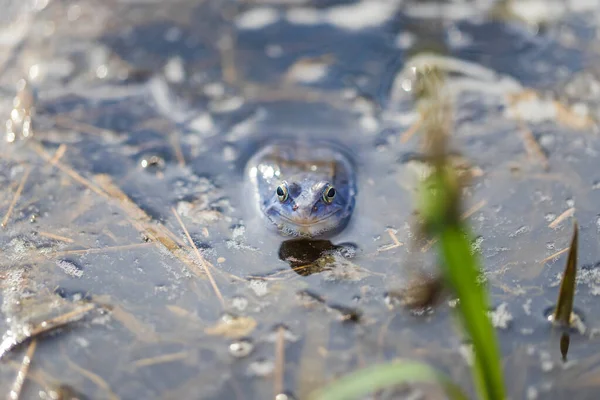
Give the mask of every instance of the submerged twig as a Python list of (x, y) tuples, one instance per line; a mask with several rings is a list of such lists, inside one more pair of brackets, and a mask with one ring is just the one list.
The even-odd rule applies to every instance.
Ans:
[(80, 366), (71, 360), (65, 355), (65, 358), (69, 367), (84, 376), (106, 392), (108, 399), (113, 400), (118, 400), (119, 398), (112, 390), (109, 385), (102, 377), (95, 373)]
[(37, 342), (34, 338), (31, 342), (23, 359), (22, 363), (12, 387), (8, 397), (9, 400), (19, 400), (24, 384), (26, 380), (30, 365), (35, 351), (37, 346)]
[(578, 231), (578, 225), (576, 221), (574, 224), (574, 230), (567, 262), (559, 290), (557, 305), (552, 317), (552, 322), (558, 325), (569, 327), (571, 323), (571, 318), (573, 307), (576, 283), (577, 263)]
[(41, 236), (51, 239), (68, 243), (74, 243), (74, 240), (70, 238), (62, 236), (48, 232), (40, 231), (37, 233)]
[(544, 264), (549, 261), (569, 251), (570, 248), (568, 247), (563, 249), (562, 249), (547, 257), (540, 261), (540, 264)]
[(174, 353), (166, 354), (154, 357), (139, 359), (133, 362), (133, 364), (136, 368), (152, 366), (179, 361), (185, 360), (188, 356), (188, 352), (183, 351)]
[(399, 241), (393, 229), (392, 229), (387, 228), (386, 231), (389, 235), (393, 243), (382, 246), (378, 249), (378, 252), (382, 252), (387, 251), (403, 246), (403, 243)]
[(549, 224), (548, 227), (554, 229), (558, 227), (558, 225), (566, 219), (573, 216), (575, 211), (575, 207), (571, 207), (562, 213)]
[(64, 326), (77, 321), (84, 317), (87, 313), (97, 306), (94, 304), (85, 304), (78, 308), (50, 319), (45, 320), (35, 325), (27, 324), (19, 329), (10, 329), (4, 336), (1, 344), (0, 345), (0, 359), (14, 348), (23, 343), (40, 335), (60, 328)]
[(221, 303), (222, 306), (225, 307), (225, 302), (221, 293), (210, 271), (204, 258), (199, 251), (195, 243), (192, 239), (180, 216), (174, 208), (172, 208), (172, 212), (175, 216), (177, 220), (184, 232), (190, 244), (193, 248), (198, 260), (207, 276), (216, 295)]
[(51, 165), (56, 167), (76, 182), (88, 188), (103, 197), (107, 198), (109, 196), (86, 178), (85, 178), (70, 167), (62, 163), (55, 157), (49, 155), (44, 149), (41, 145), (31, 142), (32, 149), (42, 158), (48, 162)]
[(18, 201), (20, 197), (27, 180), (31, 171), (30, 167), (26, 169), (26, 170), (14, 195), (13, 199), (10, 204), (7, 212), (2, 220), (1, 227), (6, 227), (14, 208)]
[(283, 326), (279, 326), (277, 330), (275, 353), (274, 386), (274, 398), (278, 398), (276, 397), (283, 392), (284, 386), (285, 358), (285, 329)]
[(67, 150), (67, 145), (63, 144), (61, 144), (57, 149), (53, 157), (49, 161), (49, 163), (53, 165), (54, 164), (60, 160), (63, 157)]
[(409, 141), (417, 132), (420, 128), (422, 124), (423, 120), (423, 116), (419, 116), (417, 120), (410, 126), (409, 126), (407, 130), (404, 131), (400, 137), (400, 141), (401, 143), (405, 143)]

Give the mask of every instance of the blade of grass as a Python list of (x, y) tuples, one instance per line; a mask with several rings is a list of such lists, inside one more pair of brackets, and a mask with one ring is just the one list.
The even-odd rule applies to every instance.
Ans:
[(495, 333), (487, 313), (489, 308), (485, 287), (477, 282), (481, 269), (475, 255), (471, 252), (470, 235), (467, 225), (460, 217), (460, 188), (457, 184), (455, 172), (445, 164), (444, 158), (440, 158), (433, 174), (424, 183), (423, 197), (421, 202), (426, 231), (438, 240), (443, 275), (460, 300), (458, 311), (462, 324), (471, 340), (473, 346), (474, 356), (473, 370), (475, 383), (481, 398), (487, 400), (505, 400), (505, 394), (500, 353)]
[(500, 354), (495, 332), (487, 315), (488, 303), (484, 287), (477, 282), (479, 270), (475, 257), (471, 252), (471, 247), (464, 230), (456, 226), (447, 226), (440, 234), (439, 244), (445, 266), (444, 273), (460, 300), (459, 313), (463, 324), (472, 341), (475, 359), (474, 370), (477, 384), (482, 398), (490, 400), (504, 400), (505, 396)]
[(430, 102), (424, 103), (429, 109), (429, 118), (424, 128), (423, 147), (434, 167), (434, 172), (421, 183), (421, 207), (420, 214), (423, 219), (422, 227), (432, 240), (438, 239), (438, 248), (444, 277), (459, 298), (458, 312), (464, 328), (472, 342), (474, 355), (473, 376), (480, 398), (486, 400), (505, 400), (505, 392), (500, 353), (495, 331), (487, 314), (489, 308), (486, 290), (478, 281), (481, 270), (479, 262), (472, 251), (468, 226), (461, 217), (463, 183), (454, 169), (448, 155), (450, 128), (452, 124), (452, 108), (447, 94), (444, 89), (444, 82), (438, 74), (426, 74), (423, 83), (429, 88)]
[(391, 363), (378, 365), (362, 369), (346, 376), (334, 382), (328, 386), (313, 393), (308, 399), (313, 400), (343, 400), (356, 399), (390, 386), (417, 382), (426, 383), (433, 383), (441, 385), (451, 400), (467, 400), (466, 396), (459, 387), (450, 380), (446, 375), (423, 363), (408, 361), (398, 361)]
[(561, 282), (558, 298), (557, 305), (553, 315), (553, 323), (566, 327), (570, 326), (573, 307), (576, 283), (577, 263), (578, 231), (578, 225), (576, 221), (574, 224), (574, 230), (570, 247), (566, 267)]

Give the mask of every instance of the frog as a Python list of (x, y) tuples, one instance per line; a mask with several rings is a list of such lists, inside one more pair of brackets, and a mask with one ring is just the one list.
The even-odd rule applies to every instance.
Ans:
[(348, 224), (355, 208), (357, 191), (355, 165), (348, 150), (341, 144), (320, 140), (281, 139), (269, 141), (261, 146), (247, 162), (244, 174), (250, 185), (251, 199), (255, 206), (255, 211), (261, 215), (269, 227), (283, 236), (305, 238), (329, 237), (342, 231)]

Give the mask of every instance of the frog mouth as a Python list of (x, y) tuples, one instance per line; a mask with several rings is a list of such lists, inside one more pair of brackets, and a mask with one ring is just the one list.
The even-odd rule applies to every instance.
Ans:
[(277, 214), (281, 219), (287, 223), (302, 227), (308, 227), (319, 224), (323, 222), (332, 217), (336, 213), (331, 213), (318, 219), (302, 218), (290, 218), (281, 214)]

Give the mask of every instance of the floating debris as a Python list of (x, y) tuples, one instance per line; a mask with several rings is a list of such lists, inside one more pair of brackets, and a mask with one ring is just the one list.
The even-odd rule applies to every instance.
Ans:
[(223, 336), (229, 338), (236, 339), (248, 336), (256, 328), (257, 324), (256, 320), (250, 317), (239, 317), (229, 314), (225, 314), (215, 325), (205, 329), (204, 332), (209, 335), (214, 335)]

